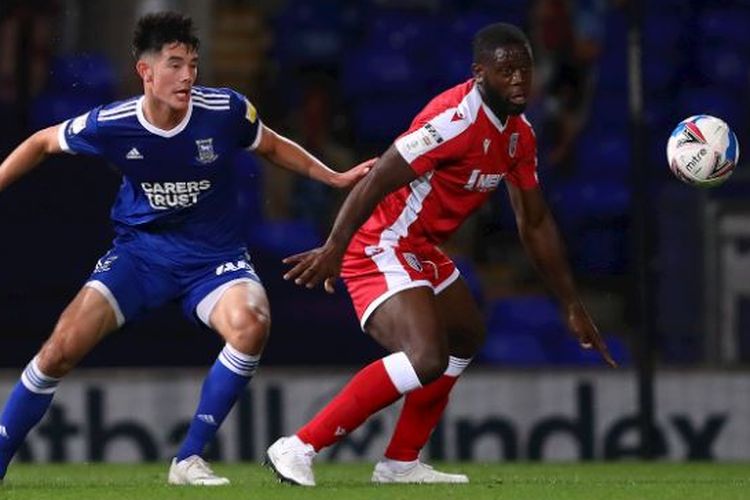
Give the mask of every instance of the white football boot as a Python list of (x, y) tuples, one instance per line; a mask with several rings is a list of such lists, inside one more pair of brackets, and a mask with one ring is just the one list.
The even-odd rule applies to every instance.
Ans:
[(386, 459), (377, 463), (372, 474), (372, 482), (379, 483), (469, 483), (468, 477), (463, 474), (454, 474), (437, 471), (433, 467), (418, 460), (414, 461), (413, 465), (406, 462), (398, 462)]
[(168, 476), (168, 483), (174, 485), (187, 485), (216, 486), (227, 485), (231, 483), (228, 478), (217, 476), (206, 462), (199, 455), (193, 455), (181, 461), (177, 462), (176, 457), (172, 461)]
[(315, 486), (315, 480), (311, 462), (317, 453), (312, 446), (301, 441), (297, 436), (293, 435), (289, 437), (281, 437), (267, 449), (265, 464), (273, 470), (281, 482), (304, 486)]

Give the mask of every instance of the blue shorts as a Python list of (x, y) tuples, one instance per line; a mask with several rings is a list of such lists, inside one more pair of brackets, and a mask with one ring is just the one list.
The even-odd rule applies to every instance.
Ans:
[(225, 290), (239, 282), (252, 282), (262, 285), (246, 251), (213, 257), (173, 260), (150, 249), (139, 248), (135, 245), (116, 245), (100, 259), (85, 285), (96, 289), (105, 296), (115, 312), (118, 326), (137, 318), (149, 311), (171, 301), (179, 301), (186, 316), (194, 322), (208, 326), (211, 312)]

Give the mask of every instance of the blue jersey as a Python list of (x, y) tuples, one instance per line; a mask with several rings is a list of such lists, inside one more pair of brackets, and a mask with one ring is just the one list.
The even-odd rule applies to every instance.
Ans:
[(244, 246), (240, 223), (232, 164), (234, 156), (243, 148), (255, 149), (260, 141), (261, 124), (254, 107), (243, 95), (229, 89), (194, 87), (186, 115), (180, 124), (170, 130), (159, 129), (147, 121), (143, 112), (143, 96), (96, 108), (85, 114), (62, 123), (58, 142), (66, 152), (99, 156), (114, 164), (123, 175), (123, 181), (111, 212), (119, 242), (135, 242), (145, 249), (172, 258), (235, 253)]

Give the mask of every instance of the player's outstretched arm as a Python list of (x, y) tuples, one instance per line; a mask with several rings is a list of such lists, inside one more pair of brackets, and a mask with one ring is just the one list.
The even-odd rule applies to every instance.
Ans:
[(360, 164), (345, 172), (340, 173), (331, 169), (298, 144), (268, 128), (263, 126), (261, 138), (255, 152), (263, 156), (271, 162), (277, 165), (292, 171), (312, 178), (334, 187), (341, 188), (349, 187), (357, 182), (361, 178), (368, 173), (375, 160), (369, 160)]
[(568, 327), (578, 340), (581, 346), (586, 349), (595, 348), (610, 366), (617, 367), (616, 363), (612, 358), (603, 339), (577, 293), (562, 240), (539, 187), (525, 190), (506, 182), (515, 214), (519, 235), (528, 254), (548, 285), (563, 306)]
[(326, 243), (321, 247), (285, 258), (283, 262), (294, 266), (283, 277), (287, 280), (294, 280), (296, 284), (312, 288), (322, 282), (329, 293), (333, 293), (333, 284), (340, 271), (341, 261), (352, 236), (371, 214), (377, 204), (389, 193), (411, 182), (417, 175), (398, 152), (395, 146), (391, 146), (375, 163), (371, 173), (365, 177), (350, 192), (339, 211)]
[(15, 149), (0, 165), (0, 191), (2, 191), (31, 170), (48, 156), (62, 151), (58, 138), (59, 124), (51, 127), (40, 130), (30, 136)]

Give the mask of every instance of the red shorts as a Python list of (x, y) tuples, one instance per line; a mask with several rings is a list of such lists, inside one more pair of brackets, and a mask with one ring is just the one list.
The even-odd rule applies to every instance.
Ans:
[(401, 239), (396, 246), (378, 246), (378, 241), (358, 232), (353, 239), (347, 250), (342, 263), (341, 276), (346, 285), (363, 331), (369, 317), (376, 308), (392, 295), (407, 289), (423, 286), (430, 287), (436, 296), (457, 279), (460, 274), (452, 260), (434, 245), (426, 243), (415, 243)]

